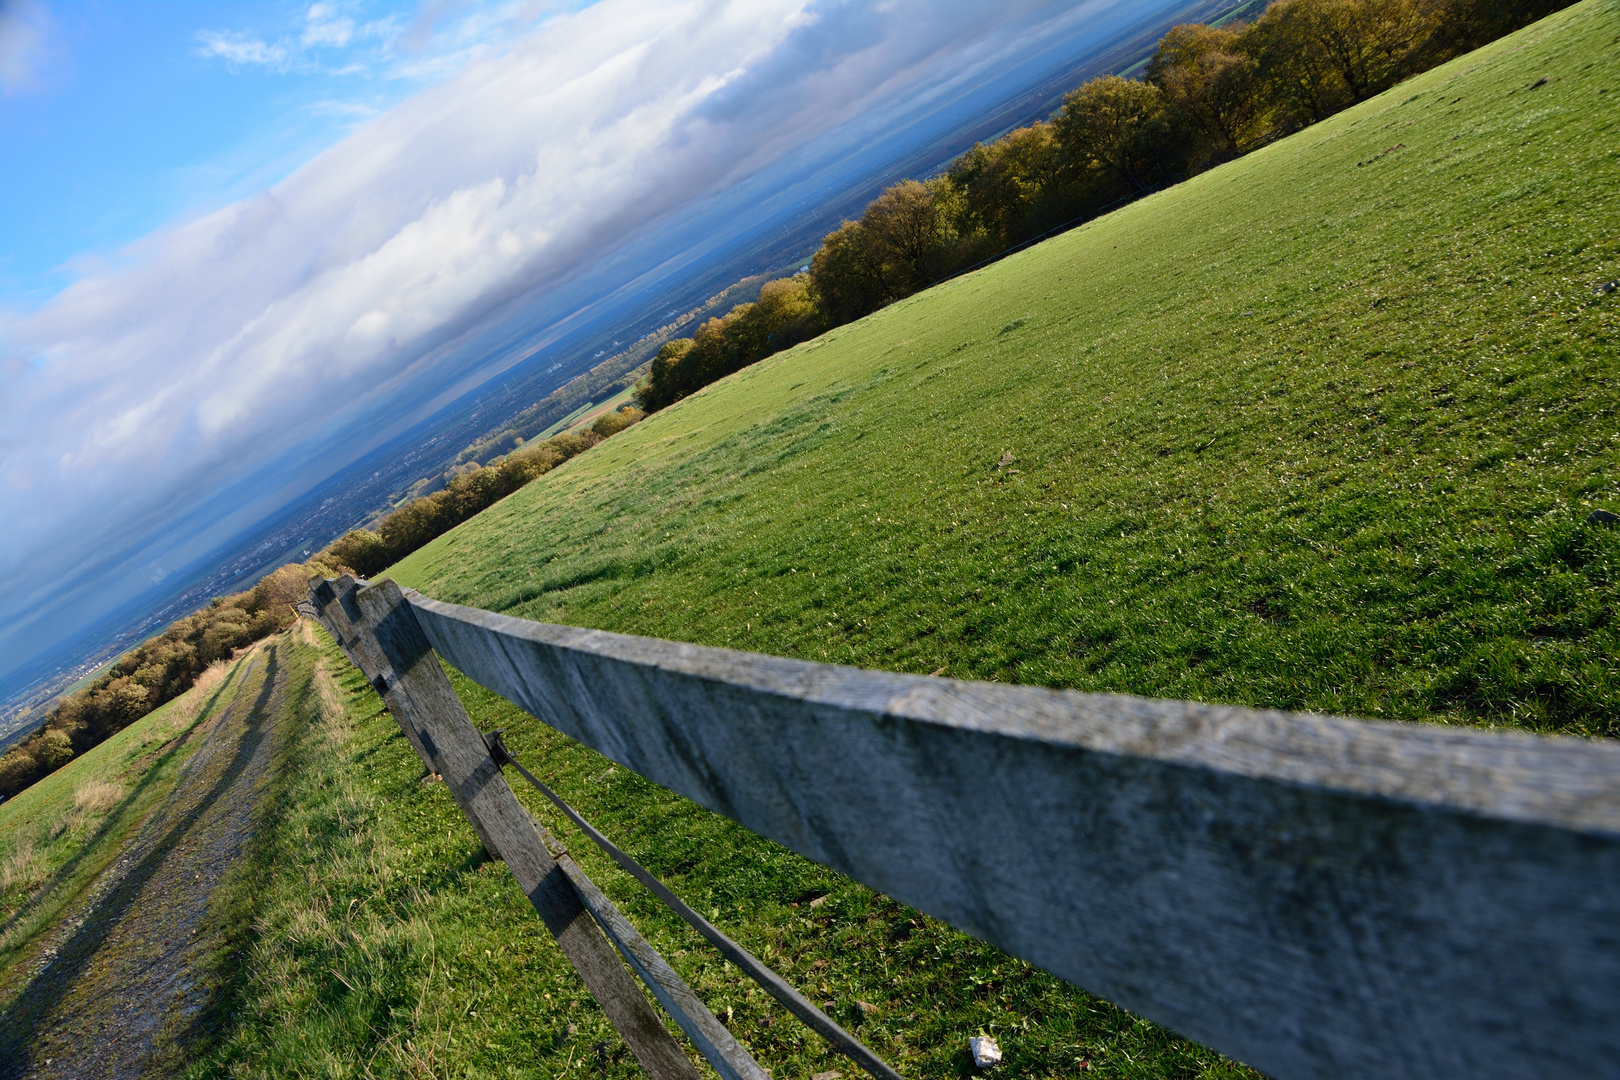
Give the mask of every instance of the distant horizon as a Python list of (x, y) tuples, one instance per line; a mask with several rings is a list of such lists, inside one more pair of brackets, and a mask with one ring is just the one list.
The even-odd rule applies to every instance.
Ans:
[[(0, 281), (0, 484), (9, 521), (26, 523), (1, 539), (0, 697), (9, 703), (51, 669), (73, 665), (204, 580), (220, 558), (384, 448), (479, 396), (523, 364), (560, 363), (554, 386), (582, 371), (580, 357), (532, 347), (616, 330), (639, 303), (681, 296), (690, 283), (745, 266), (765, 238), (932, 149), (936, 167), (949, 157), (951, 135), (1133, 28), (1192, 4), (1022, 3), (995, 9), (902, 5), (880, 13), (845, 5), (781, 4), (770, 22), (754, 6), (645, 4), (608, 0), (578, 11), (550, 8), (520, 33), (507, 20), (480, 48), (460, 23), (461, 67), (399, 100), (257, 193), (161, 227), (93, 260), (79, 259), (72, 282), (41, 301), (39, 269)], [(273, 75), (247, 46), (211, 56), (201, 28), (168, 50), (262, 82)], [(384, 30), (318, 29), (336, 10), (317, 3), (305, 12), (305, 37), (385, 52)], [(11, 129), (40, 96), (68, 92), (42, 84), (8, 89), (0, 113)], [(27, 239), (1, 232), (0, 269), (10, 270)], [(414, 23), (376, 8), (397, 40)], [(69, 20), (57, 7), (21, 5), (59, 26)]]

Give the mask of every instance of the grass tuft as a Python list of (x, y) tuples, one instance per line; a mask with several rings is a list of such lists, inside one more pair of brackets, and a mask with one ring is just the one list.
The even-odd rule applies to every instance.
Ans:
[(74, 792), (74, 813), (86, 816), (93, 816), (103, 814), (118, 804), (127, 792), (124, 785), (115, 781), (103, 780), (93, 780), (80, 785)]
[(28, 892), (43, 879), (44, 869), (37, 855), (32, 837), (24, 837), (13, 843), (11, 852), (0, 863), (0, 892), (8, 892), (15, 889), (21, 892)]

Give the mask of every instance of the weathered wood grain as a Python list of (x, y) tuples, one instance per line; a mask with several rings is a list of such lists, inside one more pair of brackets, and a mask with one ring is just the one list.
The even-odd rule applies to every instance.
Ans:
[(322, 606), (323, 593), (311, 597), (326, 613), (338, 606), (348, 613), (352, 657), (382, 694), (401, 727), (413, 728), (426, 764), (438, 774), (489, 850), (500, 855), (586, 985), (645, 1070), (656, 1080), (698, 1080), (698, 1072), (672, 1037), (582, 903), (573, 882), (548, 851), (533, 822), (502, 777), (421, 632), (413, 613), (392, 581), (356, 590), (352, 581), (338, 579), (333, 602)]
[[(362, 584), (347, 574), (331, 581), (315, 577), (310, 584), (311, 601), (316, 607), (317, 617), (332, 635), (351, 663), (359, 669), (382, 699), (390, 715), (410, 743), (429, 774), (440, 774), (440, 764), (424, 743), (419, 729), (423, 722), (397, 684), (387, 660), (383, 655), (358, 606), (356, 596)], [(479, 819), (468, 815), (468, 822), (478, 836), (486, 854), (497, 859), (501, 857), (495, 844)]]
[(903, 676), (530, 622), (410, 595), (431, 646), (471, 678), (623, 765), (800, 852), (1131, 1009), (1282, 1078), (1620, 1076), (1620, 747), (1610, 744)]

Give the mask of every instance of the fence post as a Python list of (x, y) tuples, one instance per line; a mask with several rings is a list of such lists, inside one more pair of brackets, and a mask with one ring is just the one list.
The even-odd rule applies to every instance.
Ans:
[(547, 849), (528, 814), (506, 784), (393, 581), (361, 590), (347, 575), (335, 583), (312, 584), (311, 595), (340, 646), (381, 695), (428, 768), (437, 772), (490, 853), (502, 857), (552, 934), (643, 1068), (656, 1080), (698, 1080), (698, 1072), (667, 1029), (581, 901), (573, 883)]
[[(321, 620), (350, 660), (384, 701), (386, 707), (430, 774), (443, 774), (436, 756), (423, 744), (420, 719), (414, 715), (409, 701), (403, 698), (394, 686), (389, 664), (378, 648), (374, 637), (364, 626), (364, 619), (354, 599), (360, 587), (354, 578), (344, 574), (333, 582), (319, 579), (311, 582), (311, 597)], [(498, 849), (481, 822), (462, 805), (458, 793), (451, 791), (481, 842), (486, 854), (495, 859), (501, 859)]]
[[(437, 774), (439, 770), (423, 746), (416, 731), (390, 703), (386, 677), (387, 666), (369, 635), (359, 632), (357, 625), (362, 617), (352, 597), (359, 587), (354, 578), (345, 574), (332, 582), (318, 575), (310, 580), (310, 596), (318, 619), (331, 634), (344, 654), (382, 697), (401, 730), (428, 770)], [(486, 850), (494, 851), (486, 841)]]

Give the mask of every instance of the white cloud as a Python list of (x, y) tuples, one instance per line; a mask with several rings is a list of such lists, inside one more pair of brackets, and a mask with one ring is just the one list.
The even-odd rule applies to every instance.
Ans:
[(285, 67), (291, 56), (289, 49), (283, 44), (271, 44), (253, 35), (211, 31), (198, 32), (198, 51), (201, 56), (221, 58), (232, 64), (243, 65), (259, 65), (280, 68)]
[(48, 10), (40, 0), (0, 0), (0, 93), (9, 95), (33, 88), (49, 56), (53, 22)]
[(420, 5), (415, 18), (408, 21), (395, 14), (369, 20), (357, 17), (365, 6), (356, 0), (311, 3), (297, 19), (270, 29), (200, 30), (195, 34), (197, 55), (222, 60), (233, 67), (257, 66), (283, 73), (340, 75), (354, 74), (421, 82), (444, 78), (495, 46), (527, 31), (549, 6), (503, 0), (430, 0)]
[(306, 23), (300, 41), (306, 46), (327, 46), (341, 48), (349, 44), (355, 33), (355, 21), (338, 13), (331, 3), (317, 3), (310, 6), (306, 13)]
[[(0, 625), (36, 608), (48, 583), (70, 580), (119, 543), (171, 569), (197, 554), (208, 523), (174, 524), (200, 507), (237, 529), (276, 506), (256, 476), (272, 466), (288, 478), (338, 470), (366, 448), (351, 434), (391, 411), (415, 416), (426, 399), (478, 382), (484, 357), (456, 345), (515, 309), (552, 311), (586, 280), (619, 285), (684, 252), (676, 227), (700, 207), (717, 222), (745, 215), (797, 178), (769, 172), (816, 140), (875, 121), (900, 102), (926, 100), (1013, 67), (1057, 26), (1073, 26), (1089, 8), (1050, 0), (985, 4), (894, 0), (874, 9), (801, 0), (611, 0), (552, 19), (499, 55), (487, 57), (389, 111), (264, 193), (143, 239), (36, 311), (0, 314), (0, 556)], [(220, 35), (205, 46), (231, 62), (275, 64), (275, 44)], [(334, 26), (334, 10), (317, 3), (306, 12), (308, 25)], [(842, 159), (886, 136), (863, 132)]]

